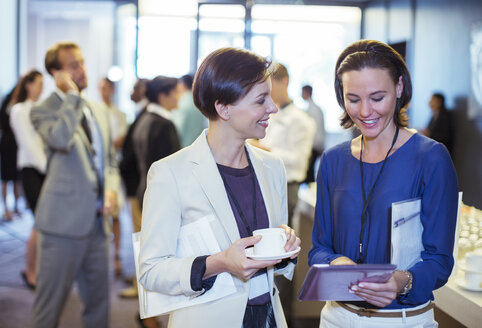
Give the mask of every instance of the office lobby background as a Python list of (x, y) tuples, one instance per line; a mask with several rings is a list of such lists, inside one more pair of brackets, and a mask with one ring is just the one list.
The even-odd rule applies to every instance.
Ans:
[[(77, 42), (83, 50), (89, 78), (88, 98), (100, 99), (97, 89), (97, 80), (107, 75), (117, 81), (116, 102), (132, 121), (135, 112), (128, 95), (137, 76), (151, 78), (159, 74), (179, 77), (187, 73), (194, 73), (198, 64), (210, 51), (223, 46), (245, 47), (286, 64), (291, 74), (290, 93), (296, 104), (304, 106), (300, 96), (302, 84), (308, 83), (314, 86), (314, 100), (324, 109), (329, 146), (351, 136), (339, 127), (338, 118), (341, 112), (336, 102), (333, 86), (333, 69), (338, 54), (350, 43), (361, 38), (376, 39), (401, 48), (404, 52), (413, 80), (413, 98), (409, 109), (410, 127), (421, 129), (427, 125), (431, 114), (428, 102), (433, 91), (445, 93), (447, 107), (454, 112), (456, 133), (454, 160), (464, 204), (482, 209), (482, 0), (462, 0), (304, 1), (209, 1), (175, 0), (101, 1), (45, 0), (1, 0), (0, 5), (0, 98), (4, 97), (12, 88), (20, 75), (35, 67), (46, 74), (43, 64), (46, 49), (55, 42), (67, 40)], [(46, 76), (42, 99), (55, 88), (52, 79)]]

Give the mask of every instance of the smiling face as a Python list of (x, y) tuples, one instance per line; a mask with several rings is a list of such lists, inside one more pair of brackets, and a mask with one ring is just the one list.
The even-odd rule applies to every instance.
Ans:
[(344, 103), (347, 113), (362, 133), (367, 139), (374, 139), (380, 136), (388, 135), (391, 137), (396, 127), (394, 121), (394, 115), (396, 107), (396, 99), (400, 97), (403, 90), (403, 83), (401, 79), (395, 84), (386, 69), (372, 68), (365, 68), (361, 70), (353, 70), (343, 73), (341, 77), (343, 88)]
[(275, 114), (278, 110), (270, 95), (271, 87), (271, 80), (270, 79), (257, 84), (242, 98), (235, 103), (225, 107), (228, 112), (229, 118), (228, 120), (238, 136), (244, 139), (254, 138), (259, 139), (264, 138), (266, 134), (266, 129), (268, 126), (268, 121), (270, 114)]

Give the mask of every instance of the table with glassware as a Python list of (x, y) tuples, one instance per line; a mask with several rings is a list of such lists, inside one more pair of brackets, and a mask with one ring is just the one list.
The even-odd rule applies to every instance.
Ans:
[(472, 207), (461, 205), (457, 227), (456, 242), (454, 253), (456, 260), (455, 266), (447, 284), (434, 292), (436, 306), (443, 311), (461, 323), (468, 327), (480, 327), (482, 320), (482, 211)]

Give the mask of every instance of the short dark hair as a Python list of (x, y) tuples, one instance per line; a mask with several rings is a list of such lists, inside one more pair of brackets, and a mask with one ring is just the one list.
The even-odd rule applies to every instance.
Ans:
[(192, 74), (188, 74), (184, 75), (180, 78), (179, 79), (180, 82), (189, 89), (192, 89), (193, 82), (194, 78)]
[(18, 83), (13, 92), (11, 100), (11, 104), (15, 104), (18, 103), (23, 102), (27, 100), (28, 94), (27, 89), (26, 87), (28, 83), (30, 83), (34, 82), (37, 77), (42, 77), (42, 73), (36, 70), (31, 70), (21, 77)]
[(52, 74), (51, 69), (59, 70), (62, 68), (58, 57), (60, 50), (67, 49), (80, 49), (78, 45), (76, 43), (72, 42), (58, 42), (48, 49), (48, 50), (45, 57), (45, 67), (47, 71), (51, 76)]
[(302, 92), (306, 92), (310, 97), (312, 96), (312, 92), (313, 90), (312, 86), (308, 85), (304, 85), (302, 88)]
[(221, 48), (209, 54), (201, 64), (194, 78), (193, 91), (193, 98), (196, 106), (209, 120), (215, 120), (219, 117), (215, 107), (216, 101), (225, 105), (233, 104), (248, 93), (255, 85), (266, 80), (270, 75), (270, 61), (252, 52), (245, 49), (235, 48)]
[(443, 110), (447, 110), (446, 106), (445, 105), (445, 97), (442, 93), (438, 92), (432, 94), (432, 97), (439, 99), (441, 106), (440, 110), (445, 111)]
[(397, 98), (396, 109), (394, 115), (394, 121), (397, 127), (404, 127), (408, 126), (408, 117), (406, 110), (412, 95), (412, 85), (409, 71), (403, 59), (398, 52), (391, 47), (381, 42), (373, 40), (360, 40), (347, 47), (340, 55), (336, 63), (335, 72), (335, 83), (334, 83), (337, 100), (344, 112), (341, 118), (341, 126), (348, 128), (352, 127), (354, 123), (346, 112), (344, 101), (342, 80), (341, 79), (343, 73), (354, 70), (359, 71), (366, 67), (373, 68), (378, 68), (387, 70), (393, 82), (397, 84), (401, 75), (403, 83), (403, 90), (400, 98)]
[(159, 94), (168, 94), (177, 87), (177, 78), (162, 76), (158, 76), (153, 79), (147, 82), (146, 87), (146, 97), (150, 102), (154, 103), (158, 103)]

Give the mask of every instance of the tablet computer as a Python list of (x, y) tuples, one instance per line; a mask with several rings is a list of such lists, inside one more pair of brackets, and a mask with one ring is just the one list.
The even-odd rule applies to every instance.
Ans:
[(297, 299), (304, 301), (359, 301), (363, 299), (354, 294), (349, 292), (349, 287), (362, 281), (383, 283), (389, 280), (396, 268), (395, 264), (371, 264), (341, 265), (315, 264), (311, 266), (306, 276)]

